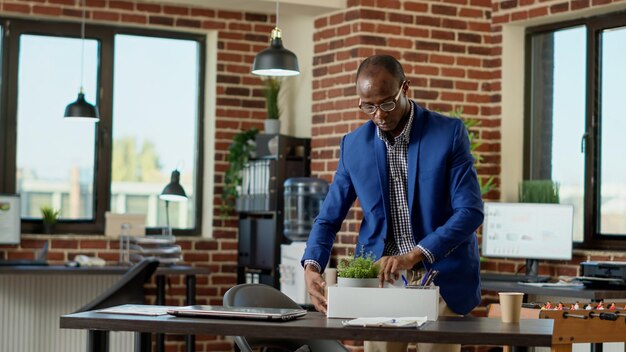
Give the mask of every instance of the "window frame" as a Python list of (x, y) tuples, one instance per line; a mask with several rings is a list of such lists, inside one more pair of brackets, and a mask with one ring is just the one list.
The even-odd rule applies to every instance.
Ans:
[[(183, 236), (200, 235), (202, 227), (204, 136), (206, 36), (196, 33), (168, 31), (145, 28), (124, 27), (90, 24), (85, 25), (85, 38), (99, 40), (97, 90), (95, 100), (100, 112), (100, 119), (95, 130), (94, 183), (94, 218), (90, 220), (59, 220), (56, 226), (56, 233), (104, 234), (105, 222), (105, 212), (110, 210), (112, 161), (112, 128), (114, 60), (114, 44), (116, 35), (134, 35), (161, 38), (192, 40), (198, 42), (198, 99), (196, 129), (195, 133), (196, 143), (194, 186), (195, 208), (195, 227), (188, 229), (173, 229), (173, 234)], [(10, 18), (1, 18), (4, 35), (2, 43), (2, 79), (0, 83), (0, 140), (5, 141), (0, 143), (0, 168), (4, 170), (0, 175), (0, 193), (16, 194), (17, 122), (17, 94), (19, 50), (20, 34), (28, 34), (80, 38), (80, 22), (40, 21)], [(21, 218), (22, 233), (42, 233), (41, 220)], [(146, 234), (161, 234), (162, 227), (146, 228)]]
[(574, 242), (574, 249), (603, 249), (626, 250), (626, 232), (619, 237), (599, 234), (600, 181), (601, 149), (600, 129), (601, 125), (600, 111), (601, 87), (600, 74), (601, 32), (607, 29), (626, 26), (626, 12), (617, 12), (597, 16), (526, 28), (525, 39), (524, 118), (524, 152), (523, 179), (531, 179), (531, 144), (532, 118), (531, 114), (532, 68), (532, 35), (549, 33), (554, 31), (582, 25), (586, 28), (587, 43), (586, 56), (585, 111), (585, 133), (581, 142), (585, 152), (584, 179), (584, 216), (583, 225), (584, 233), (582, 242)]

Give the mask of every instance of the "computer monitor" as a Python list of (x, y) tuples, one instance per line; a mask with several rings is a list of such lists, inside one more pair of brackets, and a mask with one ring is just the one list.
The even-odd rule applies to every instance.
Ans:
[(497, 203), (485, 203), (485, 215), (482, 233), (482, 255), (485, 257), (526, 259), (526, 275), (531, 276), (538, 276), (538, 260), (571, 260), (572, 256), (573, 216), (573, 205), (561, 204), (515, 203)]

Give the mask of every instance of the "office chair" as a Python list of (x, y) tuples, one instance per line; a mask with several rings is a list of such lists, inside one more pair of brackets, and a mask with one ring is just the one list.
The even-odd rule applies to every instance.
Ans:
[[(144, 288), (144, 284), (149, 281), (152, 275), (156, 270), (159, 264), (159, 260), (147, 258), (132, 266), (114, 285), (113, 285), (93, 300), (73, 313), (102, 309), (123, 304), (143, 304), (145, 299)], [(89, 330), (87, 341), (87, 351), (108, 351), (108, 332)], [(150, 334), (135, 337), (135, 350), (144, 351), (149, 351), (150, 347)]]
[[(270, 286), (259, 284), (241, 284), (231, 288), (224, 294), (223, 301), (224, 306), (241, 307), (293, 308), (297, 309), (301, 308), (298, 304), (280, 291)], [(237, 346), (243, 352), (252, 352), (254, 348), (261, 348), (262, 351), (282, 351), (341, 352), (346, 352), (348, 351), (342, 344), (335, 340), (312, 340), (286, 339), (282, 340), (258, 338), (251, 338), (243, 336), (235, 336), (234, 339)]]

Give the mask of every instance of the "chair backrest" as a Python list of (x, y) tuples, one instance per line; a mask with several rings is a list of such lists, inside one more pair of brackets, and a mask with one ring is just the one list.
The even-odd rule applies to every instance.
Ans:
[(144, 259), (130, 268), (116, 283), (89, 303), (77, 310), (75, 313), (97, 309), (101, 309), (124, 304), (140, 304), (144, 303), (144, 285), (151, 277), (159, 265), (159, 261), (155, 259)]
[[(293, 308), (297, 309), (301, 307), (286, 295), (273, 287), (262, 284), (240, 284), (229, 289), (225, 294), (223, 298), (223, 305), (237, 307)], [(349, 352), (342, 344), (335, 340), (305, 340), (285, 339), (279, 340), (275, 339), (249, 338), (242, 336), (235, 336), (234, 341), (242, 352), (250, 352), (254, 350), (250, 346), (258, 347), (260, 346), (268, 348), (268, 350), (289, 351), (303, 351), (307, 350), (313, 352)]]
[(240, 284), (229, 289), (225, 294), (223, 298), (223, 304), (226, 306), (253, 307), (280, 308), (291, 308), (300, 309), (300, 306), (290, 298), (280, 291), (270, 286), (262, 284)]

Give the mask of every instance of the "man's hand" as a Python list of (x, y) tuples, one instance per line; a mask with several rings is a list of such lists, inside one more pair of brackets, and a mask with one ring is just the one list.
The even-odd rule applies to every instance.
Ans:
[(403, 255), (393, 256), (383, 256), (376, 262), (380, 269), (379, 276), (380, 282), (378, 287), (383, 287), (385, 282), (394, 283), (395, 280), (399, 279), (398, 275), (398, 271), (411, 269), (415, 264), (424, 259), (422, 252), (416, 248), (410, 252)]
[(327, 310), (327, 301), (324, 294), (324, 290), (326, 286), (326, 283), (319, 272), (315, 266), (311, 265), (307, 265), (305, 268), (305, 279), (308, 293), (309, 293), (312, 302), (316, 310), (325, 314)]

